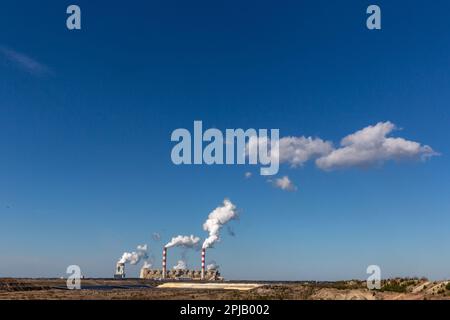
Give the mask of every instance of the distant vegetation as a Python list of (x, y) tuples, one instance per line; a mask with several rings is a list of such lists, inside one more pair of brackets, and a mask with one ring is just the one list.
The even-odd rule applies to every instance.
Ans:
[(396, 282), (392, 282), (394, 283), (389, 283), (385, 285), (381, 288), (381, 291), (388, 291), (401, 293), (405, 293), (407, 290), (407, 285), (398, 283)]
[(445, 288), (447, 289), (445, 290), (450, 290), (450, 282), (448, 283), (447, 283)]
[(363, 287), (364, 287), (365, 283), (358, 280), (352, 280), (348, 281), (338, 281), (331, 283), (328, 284), (327, 287), (341, 290), (350, 289), (359, 289)]
[(420, 282), (427, 281), (425, 278), (420, 279), (416, 278), (396, 278), (398, 279), (393, 279), (387, 280), (384, 284), (381, 289), (381, 291), (389, 291), (393, 292), (404, 293), (408, 291), (408, 288), (412, 287), (420, 283)]

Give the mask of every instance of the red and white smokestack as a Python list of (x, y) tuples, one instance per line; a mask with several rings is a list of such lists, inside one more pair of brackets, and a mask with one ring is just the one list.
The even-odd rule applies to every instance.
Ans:
[(201, 255), (201, 280), (204, 280), (205, 278), (205, 260), (206, 252), (206, 248), (202, 248)]
[(165, 279), (166, 277), (167, 267), (166, 269), (167, 259), (167, 249), (165, 246), (163, 250), (162, 265), (162, 278)]

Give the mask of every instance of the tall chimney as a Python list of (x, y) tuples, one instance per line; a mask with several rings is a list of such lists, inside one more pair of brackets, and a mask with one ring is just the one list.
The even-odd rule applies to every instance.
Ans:
[(205, 278), (205, 263), (206, 249), (204, 248), (202, 248), (201, 255), (201, 280), (204, 280)]
[(162, 265), (162, 278), (165, 279), (166, 277), (166, 271), (167, 273), (166, 265), (167, 253), (167, 249), (165, 246), (163, 250)]

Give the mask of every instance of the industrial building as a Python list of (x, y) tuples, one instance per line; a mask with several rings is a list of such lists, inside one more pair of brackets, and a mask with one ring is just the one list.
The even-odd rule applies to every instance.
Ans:
[(116, 265), (116, 268), (114, 276), (115, 279), (124, 279), (125, 277), (125, 264), (120, 262), (119, 261)]
[[(204, 247), (201, 252), (201, 270), (175, 269), (177, 270), (167, 270), (167, 247), (164, 247), (162, 255), (162, 269), (152, 269), (149, 267), (143, 267), (140, 272), (140, 279), (146, 279), (163, 280), (167, 279), (176, 280), (196, 280), (213, 281), (217, 281), (224, 280), (220, 273), (217, 269), (211, 270), (206, 270), (205, 265), (206, 250)], [(125, 264), (120, 262), (116, 263), (116, 268), (114, 278), (119, 279), (125, 279)]]
[[(140, 274), (140, 279), (150, 279), (161, 280), (165, 279), (170, 280), (202, 280), (201, 274), (201, 270), (168, 270), (163, 278), (163, 270), (159, 269), (142, 268)], [(203, 280), (208, 281), (218, 281), (223, 280), (218, 270), (209, 270), (205, 272)]]
[(184, 270), (180, 269), (174, 270), (167, 270), (167, 247), (164, 247), (162, 255), (162, 270), (146, 268), (142, 268), (140, 274), (140, 278), (145, 279), (159, 279), (163, 280), (166, 279), (189, 280), (197, 280), (214, 281), (223, 280), (218, 270), (205, 270), (205, 262), (206, 250), (203, 248), (201, 252), (201, 270)]

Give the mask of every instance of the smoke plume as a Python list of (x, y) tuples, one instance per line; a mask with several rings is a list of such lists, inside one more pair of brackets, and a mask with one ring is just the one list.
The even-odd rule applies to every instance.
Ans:
[(185, 261), (181, 260), (179, 260), (177, 264), (178, 265), (173, 266), (173, 269), (176, 270), (185, 270), (187, 269), (187, 265)]
[(147, 247), (147, 243), (143, 245), (138, 245), (136, 251), (131, 252), (124, 252), (122, 256), (119, 260), (119, 263), (126, 264), (126, 263), (130, 263), (131, 265), (135, 265), (141, 261), (141, 259), (145, 260), (148, 259)]
[(153, 232), (152, 235), (152, 239), (155, 241), (159, 241), (161, 240), (161, 236), (160, 233), (156, 232)]
[(195, 248), (197, 247), (200, 241), (200, 238), (193, 235), (187, 236), (178, 235), (178, 236), (172, 238), (170, 242), (165, 245), (166, 248), (174, 247)]
[(206, 267), (208, 271), (211, 270), (217, 270), (219, 269), (219, 265), (213, 260), (206, 266), (208, 267)]
[(237, 214), (236, 207), (229, 199), (225, 199), (222, 206), (220, 206), (215, 209), (209, 214), (208, 218), (203, 225), (203, 229), (209, 233), (209, 236), (205, 240), (202, 247), (207, 248), (213, 246), (216, 242), (220, 241), (220, 231), (223, 226), (231, 220), (237, 218)]

